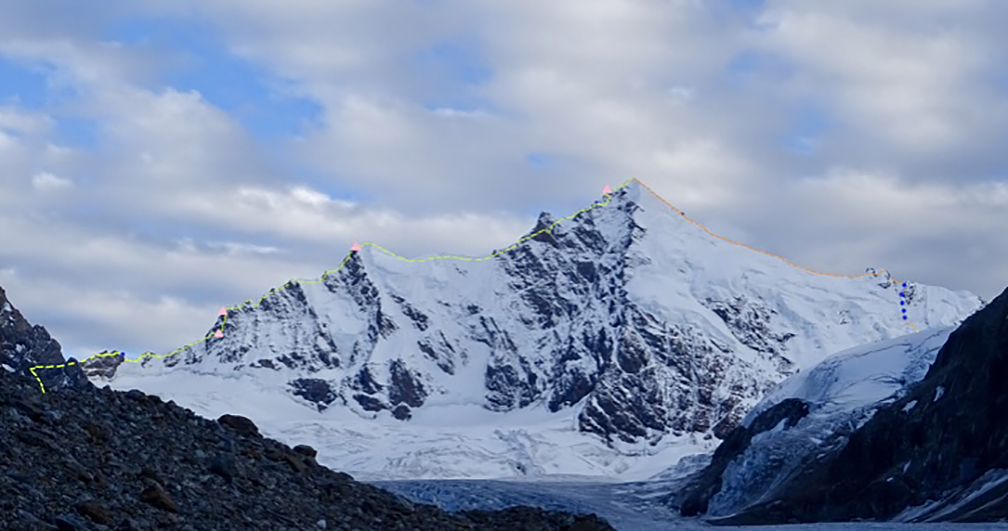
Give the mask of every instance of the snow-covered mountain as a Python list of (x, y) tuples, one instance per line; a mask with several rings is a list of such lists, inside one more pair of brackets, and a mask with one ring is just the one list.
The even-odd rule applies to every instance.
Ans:
[[(135, 364), (92, 366), (91, 377), (164, 395), (210, 415), (229, 407), (251, 417), (272, 435), (313, 433), (321, 450), (319, 460), (347, 470), (391, 477), (487, 477), (532, 474), (641, 474), (639, 455), (659, 455), (664, 459), (713, 447), (712, 434), (725, 435), (778, 382), (834, 352), (911, 333), (910, 321), (923, 328), (953, 325), (982, 304), (971, 294), (915, 284), (897, 285), (886, 273), (847, 278), (820, 275), (716, 237), (633, 180), (587, 209), (559, 222), (544, 212), (527, 238), (485, 260), (403, 260), (371, 245), (351, 254), (341, 267), (315, 282), (293, 282), (271, 291), (260, 301), (232, 309), (212, 327), (208, 338), (166, 357)], [(901, 318), (901, 290), (905, 295), (908, 320)], [(223, 326), (222, 338), (211, 334)]]

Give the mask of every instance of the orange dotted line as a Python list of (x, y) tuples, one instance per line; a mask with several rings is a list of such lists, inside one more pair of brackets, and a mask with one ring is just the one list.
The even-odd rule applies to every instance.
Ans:
[[(875, 270), (858, 275), (849, 275), (829, 273), (811, 269), (798, 265), (783, 257), (715, 233), (699, 222), (689, 217), (681, 210), (662, 197), (649, 186), (638, 179), (634, 178), (637, 183), (678, 214), (686, 221), (696, 226), (708, 235), (719, 240), (780, 260), (791, 267), (817, 275), (839, 278), (856, 279), (868, 276), (877, 277), (880, 273)], [(901, 284), (900, 280), (896, 279), (887, 269), (881, 270), (889, 275), (889, 279), (896, 284)], [(918, 327), (912, 322), (905, 323), (912, 327), (915, 331), (919, 331)]]

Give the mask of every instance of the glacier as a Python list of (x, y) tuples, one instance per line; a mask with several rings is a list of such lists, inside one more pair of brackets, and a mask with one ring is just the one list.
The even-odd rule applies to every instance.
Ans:
[(721, 476), (721, 489), (710, 500), (707, 516), (730, 516), (744, 508), (772, 498), (776, 487), (801, 468), (804, 462), (841, 447), (853, 431), (868, 421), (878, 407), (895, 401), (902, 397), (908, 386), (923, 379), (941, 347), (945, 344), (954, 327), (940, 327), (869, 345), (852, 348), (829, 357), (813, 368), (785, 380), (766, 396), (743, 420), (742, 425), (747, 426), (761, 413), (787, 399), (798, 399), (808, 404), (808, 414), (789, 427), (766, 431), (755, 435), (744, 452), (729, 463)]

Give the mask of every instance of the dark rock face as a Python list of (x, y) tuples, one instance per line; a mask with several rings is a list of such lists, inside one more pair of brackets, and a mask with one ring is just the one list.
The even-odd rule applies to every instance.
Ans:
[(755, 418), (748, 427), (739, 426), (729, 432), (715, 451), (711, 462), (690, 484), (683, 495), (680, 510), (683, 516), (693, 516), (707, 512), (708, 502), (721, 488), (721, 479), (726, 467), (734, 459), (745, 451), (754, 436), (774, 428), (783, 420), (786, 428), (792, 427), (809, 412), (809, 404), (799, 399), (787, 399), (768, 409)]
[(394, 404), (404, 403), (414, 408), (422, 405), (427, 394), (422, 384), (419, 380), (405, 365), (402, 361), (397, 359), (390, 363), (391, 384), (389, 390), (389, 399)]
[[(811, 465), (776, 491), (774, 498), (721, 522), (737, 524), (864, 519), (889, 519), (909, 507), (919, 507), (930, 500), (940, 502), (917, 516), (917, 520), (990, 521), (1008, 517), (1008, 484), (1002, 483), (971, 500), (963, 502), (970, 493), (977, 493), (980, 485), (1003, 474), (1008, 467), (1008, 333), (1008, 289), (982, 310), (969, 317), (948, 339), (924, 379), (911, 388), (904, 397), (878, 410), (871, 420), (854, 432), (845, 446)], [(942, 515), (938, 512), (962, 502), (961, 506)]]
[(793, 363), (783, 356), (787, 349), (787, 342), (796, 336), (792, 332), (776, 333), (771, 332), (769, 325), (777, 312), (771, 308), (757, 302), (736, 295), (729, 301), (705, 300), (706, 306), (722, 319), (729, 330), (740, 342), (756, 351), (774, 355), (777, 359), (783, 372), (792, 372), (794, 368)]
[(429, 359), (435, 361), (438, 367), (447, 374), (451, 375), (455, 373), (455, 349), (447, 339), (442, 332), (438, 332), (438, 336), (436, 339), (426, 338), (419, 340), (417, 343), (419, 350)]
[(366, 411), (376, 412), (386, 409), (386, 405), (380, 400), (364, 394), (356, 394), (352, 396), (361, 406)]
[(290, 382), (291, 387), (294, 394), (314, 403), (320, 412), (328, 408), (338, 397), (338, 395), (328, 381), (315, 378), (300, 378)]
[(229, 427), (234, 430), (239, 434), (251, 437), (256, 437), (260, 436), (257, 426), (255, 425), (253, 421), (245, 417), (237, 415), (225, 414), (218, 418), (218, 421), (221, 425)]
[(400, 404), (393, 409), (392, 412), (393, 417), (399, 420), (409, 420), (412, 416), (410, 408), (404, 404)]
[(529, 405), (539, 396), (539, 390), (536, 385), (537, 377), (535, 373), (529, 370), (527, 361), (522, 359), (517, 370), (513, 364), (496, 365), (490, 363), (485, 372), (485, 385), (488, 391), (487, 396), (489, 410), (504, 411)]
[(95, 356), (81, 362), (80, 366), (84, 373), (88, 378), (95, 377), (109, 379), (114, 376), (119, 366), (124, 362), (125, 358), (124, 354), (117, 352), (113, 353), (107, 351)]
[(131, 395), (88, 386), (41, 394), (35, 381), (0, 370), (0, 530), (130, 530), (169, 529), (210, 531), (235, 529), (262, 530), (324, 529), (333, 530), (509, 530), (513, 529), (607, 531), (613, 528), (594, 515), (577, 515), (526, 508), (512, 508), (505, 511), (449, 513), (430, 505), (416, 504), (316, 464), (314, 448), (300, 445), (293, 448), (258, 435), (256, 425), (242, 416), (224, 415), (216, 422), (201, 418), (191, 411), (138, 392)]
[[(6, 293), (0, 287), (0, 372), (6, 372), (2, 365), (10, 367), (16, 372), (36, 381), (28, 369), (40, 365), (63, 365), (67, 363), (62, 354), (60, 344), (40, 325), (31, 325), (6, 297)], [(75, 360), (70, 360), (70, 365), (60, 368), (38, 369), (34, 372), (48, 391), (91, 385)]]

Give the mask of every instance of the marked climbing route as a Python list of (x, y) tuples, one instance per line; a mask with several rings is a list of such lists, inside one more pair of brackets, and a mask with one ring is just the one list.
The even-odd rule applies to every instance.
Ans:
[[(570, 215), (557, 219), (547, 227), (523, 237), (513, 244), (482, 257), (471, 257), (451, 255), (443, 255), (412, 259), (401, 256), (373, 242), (354, 243), (340, 265), (333, 269), (325, 271), (317, 280), (290, 280), (282, 286), (272, 288), (257, 301), (249, 298), (238, 306), (222, 307), (218, 312), (221, 322), (218, 328), (204, 337), (164, 354), (156, 354), (149, 351), (133, 359), (126, 359), (125, 354), (119, 351), (109, 351), (93, 355), (81, 361), (71, 361), (61, 364), (37, 365), (28, 369), (36, 379), (42, 392), (45, 393), (45, 387), (36, 370), (58, 369), (84, 363), (96, 358), (123, 356), (123, 362), (136, 363), (151, 359), (159, 359), (171, 356), (196, 345), (214, 339), (223, 339), (229, 311), (236, 311), (247, 306), (258, 306), (270, 295), (279, 290), (297, 284), (316, 284), (324, 282), (329, 276), (341, 270), (355, 253), (362, 251), (364, 247), (371, 247), (391, 257), (411, 263), (421, 263), (439, 260), (455, 260), (471, 262), (483, 262), (497, 257), (544, 233), (551, 233), (560, 222), (572, 219), (582, 213), (608, 205), (615, 191), (621, 190), (634, 181), (679, 215), (684, 220), (696, 226), (710, 236), (728, 243), (778, 259), (790, 266), (813, 274), (830, 277), (854, 279), (870, 276), (878, 277), (881, 273), (873, 269), (859, 275), (849, 275), (828, 273), (805, 268), (794, 263), (785, 258), (717, 234), (699, 222), (688, 217), (684, 212), (667, 201), (650, 187), (636, 178), (631, 178), (613, 190), (607, 184), (603, 189), (603, 199), (593, 202), (591, 206), (579, 210)], [(902, 288), (899, 292), (902, 320), (916, 331), (918, 326), (908, 321), (906, 292), (907, 284), (894, 278), (888, 270), (882, 269), (893, 283), (901, 284)]]

